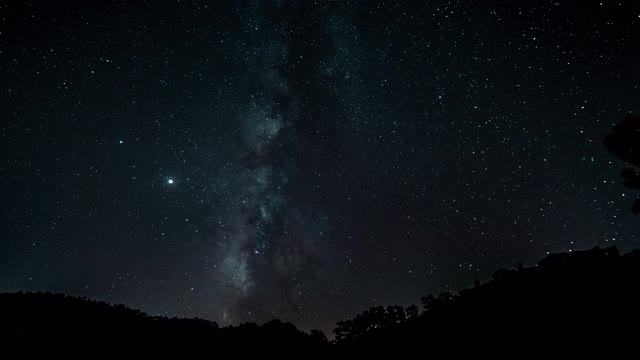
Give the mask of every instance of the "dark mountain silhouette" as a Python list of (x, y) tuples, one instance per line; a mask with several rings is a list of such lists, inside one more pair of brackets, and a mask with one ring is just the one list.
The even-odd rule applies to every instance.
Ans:
[(1, 338), (8, 344), (39, 345), (48, 344), (60, 349), (83, 347), (98, 349), (136, 348), (151, 352), (162, 352), (171, 349), (199, 349), (205, 351), (232, 351), (237, 355), (264, 352), (313, 357), (335, 353), (358, 353), (384, 351), (425, 351), (454, 353), (469, 350), (517, 349), (519, 355), (543, 349), (563, 349), (581, 352), (633, 344), (640, 332), (640, 249), (621, 256), (616, 248), (594, 249), (586, 251), (550, 255), (532, 267), (517, 266), (513, 269), (502, 269), (495, 272), (491, 280), (455, 294), (447, 293), (422, 298), (422, 312), (415, 306), (404, 308), (399, 306), (377, 307), (366, 310), (352, 319), (337, 322), (334, 341), (330, 343), (321, 331), (301, 332), (294, 325), (274, 320), (262, 325), (249, 323), (223, 328), (212, 322), (200, 319), (182, 319), (151, 316), (125, 306), (49, 293), (0, 293)]
[(495, 272), (491, 280), (455, 294), (447, 293), (422, 298), (423, 313), (397, 318), (398, 309), (377, 307), (366, 311), (352, 319), (340, 322), (334, 331), (338, 347), (351, 348), (364, 348), (369, 350), (413, 347), (418, 344), (433, 351), (459, 352), (463, 349), (490, 350), (505, 348), (518, 349), (517, 355), (523, 355), (532, 351), (562, 349), (581, 352), (598, 349), (604, 350), (634, 343), (640, 333), (640, 249), (621, 256), (616, 248), (594, 249), (586, 251), (550, 255), (533, 267), (525, 268), (521, 264), (510, 270), (502, 269)]
[(184, 349), (197, 350), (232, 350), (239, 356), (257, 351), (277, 351), (281, 349), (292, 352), (302, 348), (312, 348), (321, 353), (328, 345), (325, 334), (318, 330), (313, 330), (309, 333), (301, 332), (292, 324), (274, 320), (261, 325), (253, 323), (244, 323), (237, 326), (219, 327), (216, 323), (201, 319), (171, 318), (149, 315), (138, 310), (131, 309), (123, 305), (111, 305), (105, 302), (50, 293), (0, 293), (0, 338), (10, 343), (37, 344), (46, 344), (61, 349), (82, 347), (104, 349), (143, 349), (148, 353), (160, 353), (164, 351)]

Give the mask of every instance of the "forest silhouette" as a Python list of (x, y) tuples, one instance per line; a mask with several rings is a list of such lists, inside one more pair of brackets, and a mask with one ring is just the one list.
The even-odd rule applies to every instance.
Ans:
[(334, 330), (335, 340), (329, 341), (321, 331), (302, 332), (292, 324), (274, 320), (261, 325), (246, 323), (235, 326), (219, 327), (216, 323), (201, 319), (185, 319), (154, 316), (121, 305), (51, 293), (0, 293), (0, 311), (2, 337), (7, 343), (52, 344), (57, 347), (78, 346), (97, 348), (137, 348), (156, 351), (173, 348), (232, 350), (239, 355), (260, 352), (317, 355), (333, 353), (371, 352), (424, 347), (432, 351), (489, 350), (493, 348), (534, 349), (603, 349), (621, 343), (631, 344), (637, 339), (640, 316), (640, 249), (621, 255), (615, 247), (549, 255), (533, 267), (525, 267), (519, 264), (513, 269), (502, 269), (495, 272), (490, 280), (456, 293), (423, 296), (421, 307), (380, 306), (367, 309), (351, 319), (340, 321)]
[[(331, 342), (321, 330), (301, 331), (292, 324), (274, 320), (261, 325), (250, 323), (224, 327), (207, 320), (154, 316), (120, 305), (112, 305), (104, 302), (52, 293), (0, 293), (0, 337), (4, 344), (25, 346), (22, 350), (37, 348), (41, 350), (81, 348), (91, 349), (91, 353), (119, 349), (139, 349), (149, 353), (162, 353), (168, 350), (193, 349), (218, 354), (231, 350), (237, 356), (259, 353), (316, 357), (329, 355), (395, 352), (446, 353), (450, 354), (508, 349), (515, 357), (542, 351), (555, 352), (559, 350), (584, 353), (634, 347), (640, 332), (640, 250), (634, 250), (622, 255), (615, 246), (604, 249), (597, 247), (590, 250), (551, 254), (529, 268), (520, 263), (515, 268), (497, 270), (489, 280), (456, 293), (447, 292), (423, 297), (420, 306), (377, 306), (363, 311), (353, 318), (337, 322)], [(622, 171), (623, 184), (631, 189), (640, 189), (640, 118), (628, 116), (603, 140), (607, 149), (631, 166)], [(636, 198), (632, 211), (640, 213), (640, 198)]]

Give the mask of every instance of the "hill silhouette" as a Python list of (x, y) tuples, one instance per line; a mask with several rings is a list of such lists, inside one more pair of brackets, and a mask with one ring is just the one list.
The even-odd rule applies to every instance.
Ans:
[(249, 354), (258, 349), (262, 351), (274, 351), (281, 349), (292, 351), (302, 348), (313, 348), (320, 352), (328, 345), (325, 335), (321, 331), (313, 330), (309, 333), (301, 332), (292, 324), (275, 319), (264, 324), (244, 323), (236, 326), (220, 327), (214, 322), (197, 318), (171, 318), (151, 315), (122, 305), (112, 305), (105, 302), (69, 296), (64, 294), (19, 292), (0, 294), (0, 338), (10, 343), (32, 344), (37, 343), (55, 347), (60, 350), (80, 347), (85, 348), (136, 349), (151, 353), (184, 349), (206, 350), (210, 349), (223, 350), (232, 350), (238, 355)]
[(520, 264), (514, 269), (502, 269), (495, 272), (491, 280), (455, 294), (447, 293), (422, 298), (423, 313), (388, 318), (390, 313), (396, 314), (400, 310), (392, 308), (372, 308), (353, 319), (340, 322), (334, 331), (338, 345), (347, 348), (365, 348), (369, 350), (410, 347), (419, 344), (431, 350), (455, 352), (462, 348), (480, 350), (493, 350), (501, 348), (518, 349), (514, 355), (523, 355), (534, 350), (554, 350), (561, 349), (579, 352), (611, 349), (634, 343), (639, 335), (640, 315), (640, 249), (621, 256), (616, 248), (596, 249), (549, 255), (535, 266), (526, 268)]
[(488, 282), (461, 291), (457, 294), (446, 293), (422, 297), (422, 312), (415, 306), (404, 308), (399, 306), (375, 307), (364, 311), (352, 319), (337, 322), (334, 341), (329, 342), (321, 331), (302, 332), (293, 325), (276, 320), (260, 325), (250, 323), (220, 328), (216, 323), (201, 319), (183, 319), (152, 316), (120, 305), (50, 293), (0, 293), (1, 338), (8, 344), (55, 344), (59, 349), (66, 346), (100, 348), (138, 348), (153, 352), (174, 348), (185, 348), (209, 351), (232, 351), (237, 355), (264, 352), (305, 355), (311, 357), (335, 353), (360, 353), (380, 351), (420, 350), (457, 352), (469, 350), (516, 349), (514, 355), (524, 354), (543, 349), (562, 349), (576, 351), (604, 350), (614, 346), (633, 344), (639, 333), (640, 317), (640, 249), (621, 255), (616, 248), (596, 249), (548, 255), (535, 266), (525, 267), (520, 264), (513, 269), (499, 269)]

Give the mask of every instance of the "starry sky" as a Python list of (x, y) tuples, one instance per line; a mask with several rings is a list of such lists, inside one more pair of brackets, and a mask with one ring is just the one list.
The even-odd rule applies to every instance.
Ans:
[(260, 1), (41, 1), (4, 2), (0, 7), (0, 152), (0, 291), (53, 291), (125, 304), (158, 315), (203, 317), (224, 325), (281, 318), (302, 327), (330, 330), (336, 322), (374, 305), (419, 303), (419, 296), (464, 288), (515, 262), (533, 264), (548, 253), (615, 245), (624, 250), (639, 247), (640, 221), (629, 211), (635, 195), (620, 184), (621, 163), (602, 146), (602, 138), (626, 115), (640, 113), (640, 2), (636, 1)]

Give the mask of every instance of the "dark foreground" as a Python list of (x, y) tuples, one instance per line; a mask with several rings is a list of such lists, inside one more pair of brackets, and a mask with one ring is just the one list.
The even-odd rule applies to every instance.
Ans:
[(301, 332), (294, 325), (274, 320), (263, 325), (249, 324), (221, 328), (215, 323), (199, 319), (175, 319), (151, 316), (124, 306), (48, 293), (0, 293), (0, 333), (4, 351), (41, 352), (63, 352), (90, 351), (85, 355), (98, 355), (105, 352), (136, 349), (150, 354), (172, 351), (196, 351), (212, 354), (233, 354), (237, 356), (259, 353), (274, 353), (305, 358), (336, 354), (352, 354), (382, 351), (401, 353), (418, 352), (422, 354), (475, 352), (480, 351), (507, 351), (515, 357), (542, 351), (569, 351), (575, 353), (592, 353), (596, 351), (633, 350), (640, 340), (640, 249), (621, 256), (615, 248), (597, 249), (586, 251), (551, 255), (529, 268), (519, 266), (511, 270), (498, 270), (491, 280), (455, 294), (446, 293), (422, 298), (422, 308), (393, 306), (370, 308), (352, 319), (339, 322), (334, 332), (336, 340), (329, 343), (321, 331)]

